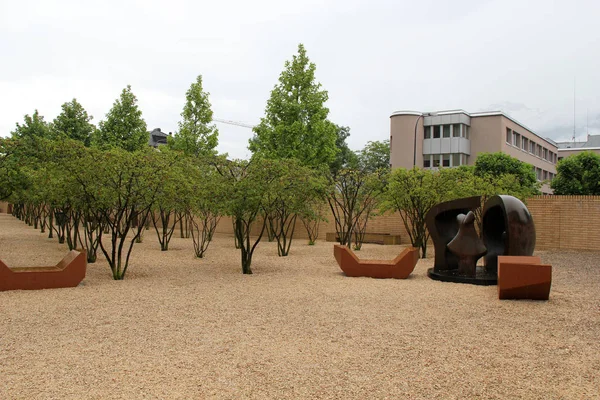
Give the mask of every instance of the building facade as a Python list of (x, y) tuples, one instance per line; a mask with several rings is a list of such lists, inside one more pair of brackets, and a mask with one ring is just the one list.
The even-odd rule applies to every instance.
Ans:
[(590, 151), (595, 153), (600, 154), (600, 135), (587, 135), (587, 140), (579, 142), (574, 141), (564, 142), (557, 142), (558, 150), (558, 160), (572, 155), (576, 155), (582, 152), (586, 151)]
[(484, 152), (502, 152), (532, 165), (539, 181), (543, 182), (542, 193), (551, 194), (551, 190), (548, 183), (556, 174), (556, 164), (558, 160), (558, 147), (552, 140), (541, 137), (503, 112), (490, 112), (468, 113), (462, 110), (427, 112), (399, 111), (393, 113), (390, 118), (390, 162), (392, 168), (411, 168), (415, 166), (426, 168), (450, 167), (474, 164), (478, 154)]

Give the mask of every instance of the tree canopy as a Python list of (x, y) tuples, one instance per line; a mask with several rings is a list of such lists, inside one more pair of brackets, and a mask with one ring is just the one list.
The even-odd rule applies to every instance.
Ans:
[(600, 195), (600, 155), (589, 151), (567, 157), (559, 161), (557, 167), (557, 176), (550, 182), (555, 195)]
[(479, 153), (475, 162), (474, 174), (481, 177), (488, 175), (497, 177), (509, 174), (515, 176), (524, 191), (529, 191), (528, 195), (532, 195), (539, 194), (540, 185), (537, 181), (536, 175), (531, 164), (526, 163), (501, 152), (494, 153)]
[(72, 101), (64, 103), (61, 107), (62, 111), (53, 121), (51, 128), (57, 138), (64, 137), (80, 141), (87, 147), (91, 145), (92, 136), (96, 128), (89, 122), (93, 119), (76, 99), (73, 99)]
[(131, 86), (129, 84), (122, 92), (119, 98), (114, 102), (113, 106), (106, 115), (106, 120), (100, 122), (98, 131), (94, 139), (94, 144), (101, 148), (121, 148), (127, 151), (132, 151), (141, 150), (148, 146), (148, 140), (149, 136), (146, 124), (142, 117), (142, 113), (137, 104), (137, 99), (131, 90)]
[(187, 155), (212, 155), (216, 153), (214, 150), (218, 144), (218, 131), (215, 125), (211, 123), (213, 119), (213, 113), (211, 109), (211, 104), (209, 100), (209, 93), (203, 90), (202, 77), (200, 74), (194, 83), (191, 84), (186, 94), (186, 101), (181, 115), (182, 119), (179, 123), (179, 131), (170, 139), (168, 143), (171, 148), (182, 151)]
[(254, 154), (266, 159), (279, 159), (294, 158), (298, 160), (304, 165), (312, 167), (328, 166), (335, 160), (338, 150), (336, 146), (336, 126), (327, 119), (330, 110), (324, 106), (328, 98), (328, 94), (315, 79), (316, 66), (308, 58), (304, 47), (301, 43), (298, 47), (298, 54), (293, 56), (292, 61), (286, 61), (284, 70), (279, 77), (279, 82), (272, 91), (265, 110), (265, 115), (254, 129), (255, 136), (250, 141), (249, 148)]
[(358, 161), (360, 165), (360, 168), (368, 172), (374, 172), (378, 170), (384, 170), (386, 171), (390, 169), (390, 147), (389, 140), (385, 140), (383, 141), (369, 141), (365, 146), (358, 154)]

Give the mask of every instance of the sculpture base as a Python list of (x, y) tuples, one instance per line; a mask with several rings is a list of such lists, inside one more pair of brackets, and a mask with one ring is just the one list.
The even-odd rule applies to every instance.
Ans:
[(487, 273), (482, 267), (477, 267), (475, 277), (460, 275), (458, 270), (434, 271), (434, 268), (428, 269), (427, 275), (432, 279), (447, 282), (462, 283), (478, 285), (497, 285), (497, 276), (491, 273)]

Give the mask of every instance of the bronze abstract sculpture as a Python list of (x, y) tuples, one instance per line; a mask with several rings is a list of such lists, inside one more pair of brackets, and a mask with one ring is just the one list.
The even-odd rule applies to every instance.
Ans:
[(483, 230), (482, 235), (484, 243), (488, 250), (485, 259), (486, 270), (497, 275), (497, 259), (499, 255), (522, 256), (532, 256), (535, 247), (536, 235), (533, 219), (526, 206), (518, 199), (512, 196), (500, 195), (491, 197), (484, 205), (483, 214)]
[[(435, 260), (434, 267), (428, 270), (428, 277), (437, 280), (484, 285), (492, 285), (497, 283), (498, 275), (497, 261), (499, 255), (512, 256), (532, 256), (535, 245), (535, 229), (531, 215), (524, 204), (514, 196), (492, 196), (485, 204), (482, 213), (482, 230), (480, 239), (474, 225), (474, 213), (480, 206), (480, 197), (470, 197), (441, 203), (432, 208), (426, 216), (426, 223), (435, 247)], [(477, 267), (477, 260), (484, 255), (484, 266)]]
[(487, 250), (477, 233), (474, 225), (475, 217), (474, 212), (470, 211), (465, 215), (460, 213), (457, 217), (459, 227), (459, 231), (453, 239), (447, 246), (450, 251), (458, 257), (458, 273), (462, 275), (476, 277), (476, 266), (477, 260), (485, 254)]

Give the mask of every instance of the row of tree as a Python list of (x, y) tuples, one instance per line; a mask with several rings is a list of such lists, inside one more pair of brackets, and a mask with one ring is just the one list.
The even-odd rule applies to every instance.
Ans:
[(251, 160), (229, 160), (226, 155), (217, 155), (218, 132), (212, 122), (212, 110), (200, 76), (189, 88), (178, 131), (158, 151), (149, 147), (147, 129), (130, 88), (126, 88), (97, 129), (90, 123), (91, 118), (75, 100), (64, 105), (62, 113), (48, 125), (37, 112), (16, 127), (11, 138), (0, 140), (0, 195), (14, 203), (14, 214), (72, 248), (85, 247), (89, 262), (95, 262), (98, 248), (108, 261), (114, 280), (125, 277), (134, 245), (142, 240), (146, 229), (153, 226), (162, 250), (167, 251), (170, 240), (179, 225), (181, 237), (192, 237), (196, 257), (204, 257), (220, 217), (230, 216), (235, 234), (234, 245), (240, 250), (242, 272), (250, 275), (253, 252), (264, 235), (276, 242), (279, 256), (289, 255), (297, 219), (302, 220), (313, 244), (328, 205), (333, 215), (340, 243), (360, 249), (369, 219), (376, 214), (389, 211), (400, 212), (412, 243), (426, 253), (427, 236), (423, 218), (430, 207), (446, 199), (478, 194), (508, 193), (524, 198), (536, 193), (539, 186), (530, 166), (502, 154), (479, 156), (475, 166), (431, 171), (418, 169), (389, 171), (389, 142), (369, 142), (362, 151), (352, 152), (346, 144), (349, 129), (328, 121), (327, 94), (315, 80), (315, 65), (309, 61), (301, 44), (295, 57), (286, 64), (249, 146), (253, 153)]

